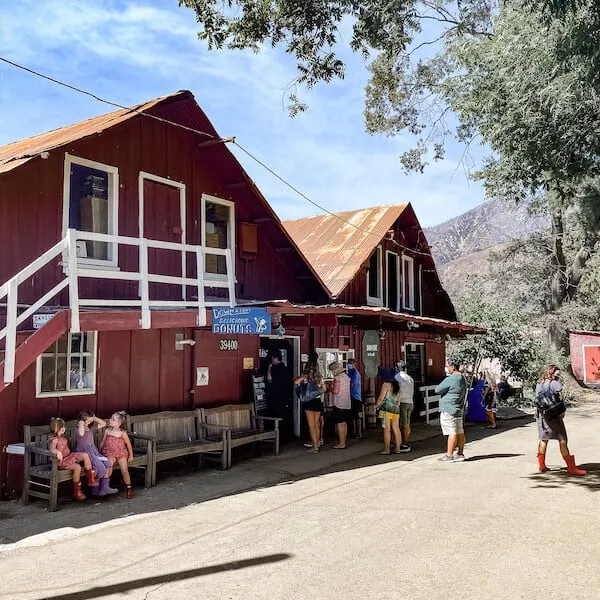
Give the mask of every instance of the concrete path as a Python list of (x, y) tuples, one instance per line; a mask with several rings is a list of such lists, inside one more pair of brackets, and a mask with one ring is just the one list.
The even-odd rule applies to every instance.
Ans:
[[(0, 552), (0, 600), (120, 598), (157, 600), (174, 599), (280, 599), (301, 600), (408, 599), (595, 599), (600, 597), (600, 524), (598, 506), (600, 486), (600, 411), (591, 407), (569, 411), (567, 422), (572, 448), (579, 462), (591, 464), (593, 472), (585, 478), (567, 477), (555, 443), (548, 455), (552, 473), (537, 475), (535, 460), (536, 428), (530, 420), (506, 422), (492, 434), (471, 426), (467, 435), (481, 437), (467, 446), (469, 462), (445, 465), (437, 462), (444, 440), (440, 437), (420, 442), (416, 453), (399, 457), (378, 457), (375, 442), (356, 443), (348, 453), (328, 451), (317, 457), (292, 451), (278, 459), (268, 456), (234, 466), (228, 473), (204, 470), (198, 474), (172, 478), (129, 502), (116, 498), (100, 504), (65, 504), (60, 512), (49, 515), (38, 502), (29, 507), (0, 504), (0, 538), (17, 541)], [(314, 458), (329, 464), (309, 463)]]

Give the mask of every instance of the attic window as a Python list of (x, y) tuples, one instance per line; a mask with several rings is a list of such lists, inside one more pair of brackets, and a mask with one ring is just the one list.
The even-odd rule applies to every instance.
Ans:
[(381, 246), (378, 246), (371, 256), (367, 273), (367, 304), (373, 306), (382, 306), (383, 304), (382, 250)]
[(403, 284), (402, 295), (403, 309), (414, 310), (415, 308), (415, 284), (414, 259), (411, 257), (403, 255), (402, 258), (402, 278)]
[(202, 198), (202, 208), (204, 223), (202, 231), (202, 243), (207, 250), (205, 257), (205, 274), (211, 275), (215, 278), (227, 277), (227, 262), (224, 253), (210, 253), (210, 248), (232, 251), (232, 263), (235, 263), (235, 252), (234, 225), (235, 221), (234, 212), (234, 203), (204, 194)]
[[(117, 234), (118, 170), (114, 167), (72, 156), (67, 154), (65, 160), (65, 171), (63, 213), (63, 235), (68, 228), (80, 231), (103, 234)], [(117, 264), (117, 252), (114, 244), (90, 240), (82, 240), (77, 243), (77, 256), (81, 263), (105, 265), (107, 263)]]

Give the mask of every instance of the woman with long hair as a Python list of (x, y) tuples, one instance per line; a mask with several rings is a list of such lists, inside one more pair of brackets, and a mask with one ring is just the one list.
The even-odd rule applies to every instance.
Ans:
[(391, 446), (391, 434), (393, 431), (395, 446), (395, 453), (399, 454), (401, 446), (402, 440), (400, 428), (400, 404), (401, 400), (400, 391), (400, 384), (393, 376), (390, 380), (383, 383), (376, 405), (376, 409), (380, 409), (379, 416), (382, 420), (382, 424), (384, 431), (384, 450), (378, 453), (381, 455), (389, 455)]
[[(310, 353), (302, 375), (295, 380), (295, 385), (307, 384), (307, 392), (316, 395), (302, 403), (308, 425), (311, 442), (311, 446), (310, 450), (317, 454), (319, 450), (319, 444), (321, 432), (320, 423), (323, 409), (322, 396), (326, 389), (323, 379), (318, 367), (318, 356), (316, 352), (312, 351)], [(320, 394), (316, 394), (320, 391)]]
[[(575, 457), (570, 454), (567, 441), (567, 434), (564, 422), (564, 413), (556, 417), (547, 419), (538, 408), (536, 417), (537, 421), (539, 438), (538, 451), (538, 464), (539, 472), (543, 473), (549, 470), (546, 465), (545, 460), (548, 442), (550, 440), (558, 440), (561, 454), (567, 465), (568, 474), (579, 475), (587, 475), (586, 471), (577, 467), (575, 463)], [(550, 392), (558, 397), (562, 390), (562, 386), (560, 382), (560, 368), (553, 364), (549, 364), (536, 387), (536, 397), (542, 394)]]

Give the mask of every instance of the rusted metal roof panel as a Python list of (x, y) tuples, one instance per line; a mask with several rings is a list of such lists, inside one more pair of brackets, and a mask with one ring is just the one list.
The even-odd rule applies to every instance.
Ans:
[(334, 215), (326, 214), (284, 222), (283, 225), (328, 288), (333, 298), (337, 297), (352, 280), (360, 268), (403, 212), (407, 205), (401, 204), (341, 212)]
[(140, 113), (166, 101), (182, 96), (191, 95), (190, 92), (182, 91), (155, 99), (126, 109), (121, 109), (80, 122), (5, 145), (0, 147), (0, 173), (9, 171), (23, 164), (42, 153), (62, 146), (69, 143), (101, 132), (106, 129), (136, 116)]
[(285, 300), (273, 300), (266, 302), (258, 302), (240, 303), (249, 306), (266, 306), (270, 312), (275, 312), (290, 315), (316, 314), (323, 315), (329, 314), (358, 317), (375, 316), (390, 322), (411, 322), (419, 325), (435, 327), (452, 335), (452, 331), (460, 335), (469, 334), (485, 334), (487, 329), (465, 323), (432, 317), (428, 317), (393, 311), (386, 308), (366, 306), (352, 306), (343, 304), (311, 305), (295, 304)]

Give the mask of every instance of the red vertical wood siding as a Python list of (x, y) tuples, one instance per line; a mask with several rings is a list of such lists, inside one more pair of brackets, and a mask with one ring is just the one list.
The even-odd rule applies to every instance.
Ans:
[[(279, 222), (247, 185), (229, 186), (240, 183), (242, 172), (224, 147), (215, 146), (203, 149), (198, 135), (147, 118), (135, 117), (112, 128), (51, 151), (47, 160), (37, 158), (11, 171), (0, 174), (0, 235), (4, 249), (0, 256), (0, 283), (4, 282), (62, 238), (64, 153), (117, 167), (119, 174), (118, 222), (120, 234), (136, 237), (139, 233), (138, 175), (142, 171), (186, 184), (186, 204), (187, 242), (200, 244), (202, 226), (201, 199), (204, 193), (235, 202), (236, 221), (253, 222), (259, 218), (258, 253), (253, 257), (236, 256), (237, 292), (240, 299), (261, 299), (284, 298), (299, 301), (325, 301), (324, 293), (314, 279), (299, 280), (297, 275), (307, 276), (309, 270), (291, 246)], [(137, 283), (90, 279), (80, 282), (81, 297), (137, 298)], [(59, 258), (43, 273), (20, 287), (20, 303), (32, 303), (63, 277)], [(160, 238), (170, 223), (151, 195), (146, 200), (152, 207), (145, 221), (145, 228)], [(191, 100), (183, 100), (161, 108), (168, 119), (190, 121), (190, 113), (202, 114)], [(138, 248), (119, 246), (119, 265), (122, 270), (138, 270)], [(180, 273), (180, 258), (171, 252), (169, 271)], [(205, 130), (212, 127), (205, 118), (202, 124), (196, 114), (194, 127)], [(56, 305), (69, 305), (66, 290), (56, 301)], [(178, 198), (178, 192), (174, 188), (166, 193)]]
[[(194, 399), (196, 406), (202, 406), (227, 403), (235, 403), (252, 400), (248, 382), (251, 371), (243, 369), (243, 358), (254, 358), (254, 367), (257, 368), (259, 363), (259, 336), (249, 335), (218, 335), (206, 330), (195, 330), (194, 367), (209, 367), (209, 384), (205, 386), (194, 386)], [(220, 350), (220, 340), (232, 340), (238, 343), (238, 350)]]

